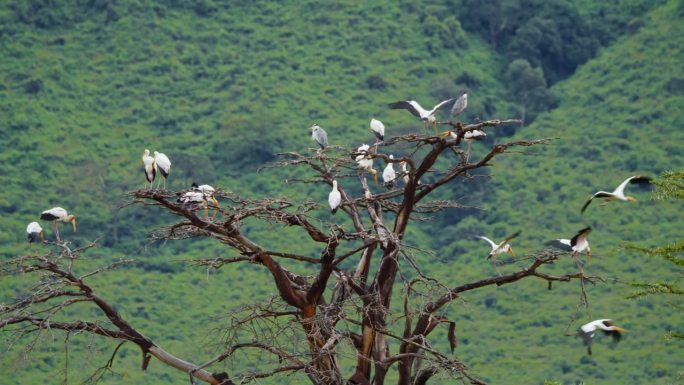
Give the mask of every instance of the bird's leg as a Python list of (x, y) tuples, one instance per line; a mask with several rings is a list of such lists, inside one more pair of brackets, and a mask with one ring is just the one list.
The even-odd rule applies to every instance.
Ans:
[(496, 260), (496, 256), (492, 256), (491, 260), (492, 262), (492, 264), (498, 276), (501, 276), (501, 274), (498, 268), (498, 265)]
[(584, 275), (583, 267), (580, 263), (579, 256), (579, 252), (574, 252), (576, 253), (573, 253), (577, 267), (579, 268), (582, 275)]
[(61, 242), (58, 226), (57, 221), (53, 221), (53, 229), (56, 236), (56, 240), (58, 243)]

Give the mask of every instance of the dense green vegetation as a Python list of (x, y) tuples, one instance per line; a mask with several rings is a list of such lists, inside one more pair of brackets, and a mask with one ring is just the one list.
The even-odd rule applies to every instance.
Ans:
[[(225, 313), (253, 297), (236, 288), (241, 284), (257, 287), (259, 300), (272, 295), (275, 289), (259, 284), (266, 273), (256, 267), (205, 271), (182, 262), (193, 258), (222, 255), (222, 248), (206, 240), (151, 244), (144, 239), (155, 226), (174, 220), (153, 209), (122, 208), (125, 191), (143, 187), (139, 158), (144, 148), (166, 152), (174, 163), (169, 187), (180, 190), (194, 181), (213, 184), (246, 196), (280, 195), (324, 200), (328, 191), (282, 182), (298, 174), (293, 170), (256, 170), (278, 153), (312, 147), (307, 129), (315, 120), (327, 130), (333, 144), (351, 148), (373, 139), (367, 128), (371, 116), (383, 120), (391, 133), (418, 130), (421, 124), (405, 111), (388, 111), (385, 103), (411, 97), (426, 105), (465, 89), (471, 91), (465, 120), (518, 116), (526, 85), (512, 83), (511, 62), (516, 58), (536, 88), (529, 102), (552, 99), (554, 103), (531, 107), (538, 116), (533, 125), (490, 132), (485, 147), (511, 136), (529, 138), (558, 137), (551, 145), (499, 162), (492, 175), (455, 185), (453, 199), (485, 209), (462, 209), (413, 228), (411, 244), (436, 251), (436, 255), (419, 255), (427, 273), (455, 284), (494, 273), (483, 259), (487, 245), (470, 237), (475, 234), (501, 237), (522, 227), (517, 252), (540, 249), (544, 240), (571, 236), (587, 223), (596, 229), (590, 239), (595, 256), (587, 271), (607, 277), (607, 284), (589, 288), (590, 310), (575, 312), (580, 290), (574, 285), (557, 285), (549, 292), (544, 284), (532, 282), (475, 293), (449, 309), (448, 315), (457, 321), (458, 355), (479, 376), (494, 383), (542, 383), (547, 378), (566, 384), (672, 384), (681, 363), (681, 344), (660, 338), (682, 319), (657, 299), (625, 300), (631, 289), (621, 282), (656, 281), (673, 268), (620, 248), (627, 240), (649, 247), (664, 244), (682, 229), (681, 203), (651, 201), (647, 192), (632, 191), (641, 202), (591, 207), (584, 218), (578, 212), (585, 198), (597, 189), (611, 189), (627, 176), (681, 168), (684, 93), (681, 78), (684, 38), (683, 9), (678, 1), (581, 2), (575, 8), (567, 2), (504, 2), (515, 10), (496, 44), (487, 37), (489, 23), (475, 18), (473, 2), (442, 2), (417, 7), (408, 2), (361, 4), (349, 1), (322, 4), (265, 2), (99, 1), (28, 1), (0, 5), (0, 160), (4, 165), (0, 203), (0, 259), (26, 252), (23, 229), (43, 210), (59, 204), (79, 216), (79, 233), (67, 236), (78, 245), (99, 237), (102, 247), (88, 253), (92, 266), (126, 256), (138, 259), (137, 265), (102, 275), (96, 286), (140, 329), (172, 352), (201, 361), (220, 349), (210, 329), (225, 325)], [(19, 384), (46, 381), (46, 372), (58, 376), (65, 363), (62, 338), (44, 335), (41, 350), (25, 361), (18, 346), (0, 358), (0, 383)], [(126, 346), (119, 351), (114, 375), (105, 376), (104, 383), (181, 383), (187, 376), (153, 364), (147, 374), (139, 371), (139, 352)], [(600, 340), (589, 359), (579, 341), (563, 335), (574, 316), (569, 332), (592, 318), (614, 318), (631, 331), (618, 347)], [(72, 356), (92, 348), (104, 349), (90, 359), (69, 359), (71, 384), (85, 379), (75, 369), (91, 371), (108, 359), (113, 343), (84, 336), (73, 336)], [(305, 253), (307, 247), (285, 233), (274, 237), (269, 229), (250, 228), (254, 237)], [(0, 280), (0, 302), (14, 299), (28, 283), (19, 278)], [(256, 366), (246, 357), (228, 370)], [(473, 146), (473, 157), (484, 152), (483, 144)], [(555, 37), (531, 44), (534, 36)], [(7, 350), (10, 340), (3, 339), (0, 348)], [(573, 266), (569, 261), (558, 272)]]

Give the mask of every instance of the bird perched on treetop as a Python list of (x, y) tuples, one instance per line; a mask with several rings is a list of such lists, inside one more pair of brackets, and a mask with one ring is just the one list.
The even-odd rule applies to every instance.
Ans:
[(376, 119), (372, 118), (370, 122), (370, 128), (378, 140), (379, 141), (383, 141), (384, 139), (385, 132), (385, 128), (384, 124), (380, 121)]
[(334, 216), (341, 203), (341, 194), (338, 188), (337, 181), (333, 179), (332, 185), (332, 189), (329, 195), (328, 199), (329, 205), (332, 213)]
[[(166, 189), (166, 181), (170, 173), (171, 163), (168, 157), (164, 154), (154, 150), (154, 161), (155, 169), (158, 169), (164, 179), (164, 189)], [(161, 179), (159, 179), (157, 189), (161, 183)]]
[[(388, 162), (385, 169), (384, 170), (382, 175), (383, 179), (383, 183), (384, 185), (387, 189), (391, 189), (394, 185), (396, 177), (396, 173), (393, 167), (393, 163), (392, 162)], [(390, 159), (394, 159), (393, 155), (390, 154), (389, 157)]]
[(467, 92), (463, 91), (461, 95), (457, 98), (452, 107), (451, 112), (452, 118), (452, 122), (454, 119), (458, 119), (459, 115), (467, 108)]
[(319, 125), (315, 124), (313, 124), (310, 128), (311, 131), (312, 129), (312, 134), (311, 138), (319, 145), (321, 150), (325, 149), (328, 145), (328, 139), (327, 134)]
[(52, 221), (53, 225), (53, 230), (56, 236), (56, 241), (61, 242), (60, 236), (58, 228), (58, 222), (71, 222), (75, 233), (77, 228), (76, 223), (76, 218), (74, 215), (68, 214), (66, 210), (60, 207), (54, 207), (41, 213), (40, 219)]

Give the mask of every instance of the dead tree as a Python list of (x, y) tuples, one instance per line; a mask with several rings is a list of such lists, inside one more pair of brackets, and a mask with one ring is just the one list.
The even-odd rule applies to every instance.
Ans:
[[(438, 373), (474, 384), (482, 384), (453, 353), (456, 343), (455, 324), (444, 316), (443, 308), (466, 292), (493, 285), (507, 285), (530, 277), (549, 282), (594, 279), (574, 270), (563, 275), (552, 275), (544, 272), (542, 267), (559, 259), (560, 253), (546, 250), (527, 256), (519, 270), (470, 282), (440, 282), (425, 275), (412, 257), (405, 240), (407, 227), (427, 215), (459, 206), (454, 201), (430, 200), (430, 194), (458, 178), (470, 178), (473, 171), (490, 165), (494, 158), (515, 148), (545, 144), (548, 140), (523, 140), (494, 145), (480, 160), (468, 163), (459, 145), (465, 133), (475, 129), (491, 129), (518, 121), (491, 120), (469, 125), (447, 122), (458, 135), (455, 139), (437, 136), (409, 135), (390, 138), (373, 146), (368, 153), (334, 147), (308, 154), (287, 153), (277, 162), (266, 167), (306, 167), (308, 177), (297, 182), (331, 185), (334, 179), (338, 181), (342, 199), (336, 222), (323, 225), (315, 218), (328, 205), (310, 200), (298, 203), (282, 198), (247, 199), (220, 190), (215, 196), (223, 203), (218, 220), (199, 215), (196, 207), (176, 203), (176, 193), (153, 190), (139, 190), (128, 194), (135, 202), (172, 213), (180, 218), (178, 223), (153, 231), (152, 239), (177, 240), (193, 237), (209, 237), (225, 245), (236, 256), (199, 260), (196, 264), (218, 269), (228, 265), (244, 263), (256, 264), (269, 271), (279, 296), (264, 304), (246, 304), (225, 326), (225, 350), (215, 358), (190, 363), (164, 350), (121, 316), (109, 302), (88, 283), (90, 277), (129, 262), (123, 261), (88, 272), (77, 273), (75, 267), (84, 248), (71, 250), (67, 244), (54, 246), (60, 251), (41, 256), (29, 255), (4, 263), (2, 271), (7, 274), (34, 273), (40, 278), (25, 299), (0, 306), (0, 328), (15, 327), (20, 336), (48, 329), (89, 333), (140, 346), (143, 371), (152, 357), (170, 366), (188, 373), (191, 384), (196, 379), (212, 384), (246, 383), (254, 379), (296, 372), (304, 373), (312, 384), (385, 384), (387, 370), (397, 364), (399, 385), (424, 385)], [(280, 250), (277, 244), (259, 244), (244, 234), (243, 227), (247, 220), (298, 228), (303, 235), (320, 246), (317, 255), (304, 255), (295, 250)], [(228, 373), (207, 371), (244, 349), (254, 349), (277, 358), (279, 366), (255, 372)], [(406, 172), (398, 172), (394, 189), (386, 191), (368, 185), (362, 171), (357, 169), (356, 156), (406, 165)], [(89, 302), (105, 317), (99, 321), (79, 320), (57, 323), (55, 316), (74, 304)], [(446, 328), (451, 354), (439, 350), (429, 336), (439, 326)], [(284, 332), (300, 337), (307, 342), (304, 351), (277, 341)], [(339, 357), (342, 343), (352, 346), (356, 354), (352, 358)], [(347, 374), (341, 368), (341, 359), (355, 360), (355, 371)], [(402, 266), (415, 271), (417, 278), (406, 279), (399, 273)], [(390, 150), (403, 146), (405, 156), (388, 157)], [(263, 330), (274, 328), (270, 338)], [(113, 355), (103, 369), (113, 365)], [(296, 270), (283, 267), (285, 261)], [(286, 332), (287, 325), (297, 325)]]

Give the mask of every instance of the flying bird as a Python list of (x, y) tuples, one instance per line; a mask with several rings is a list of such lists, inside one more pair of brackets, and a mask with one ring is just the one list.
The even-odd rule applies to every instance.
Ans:
[(341, 203), (341, 194), (339, 190), (338, 189), (337, 181), (333, 179), (332, 185), (333, 183), (332, 190), (329, 194), (328, 200), (331, 211), (334, 216)]
[(376, 119), (372, 118), (370, 122), (370, 129), (374, 134), (378, 141), (383, 141), (384, 139), (385, 132), (385, 128), (384, 124), (380, 121)]
[(572, 252), (576, 262), (577, 266), (581, 268), (579, 261), (579, 254), (584, 251), (587, 256), (588, 262), (590, 262), (591, 254), (591, 250), (587, 239), (593, 229), (589, 226), (582, 229), (571, 239), (558, 239), (547, 242), (547, 245), (554, 247), (561, 250)]
[(29, 223), (26, 230), (28, 235), (28, 242), (31, 243), (36, 243), (40, 240), (42, 242), (44, 242), (44, 233), (42, 228), (39, 223), (34, 221), (34, 222)]
[[(485, 139), (487, 135), (485, 131), (476, 129), (475, 130), (467, 131), (463, 134), (463, 140), (466, 141), (467, 145), (466, 162), (468, 162), (470, 154), (472, 141), (475, 140), (480, 141)], [(449, 136), (453, 139), (457, 139), (458, 133), (454, 131), (447, 131), (441, 134), (444, 136)]]
[(447, 99), (439, 103), (430, 110), (425, 109), (417, 102), (415, 100), (401, 101), (394, 102), (389, 104), (389, 109), (406, 109), (414, 115), (418, 117), (427, 124), (428, 122), (432, 124), (436, 131), (436, 119), (434, 116), (435, 112), (440, 109), (447, 105), (455, 99)]
[[(388, 162), (382, 174), (384, 186), (388, 189), (392, 189), (394, 185), (396, 177), (396, 173), (393, 167), (393, 163), (392, 162)], [(393, 155), (389, 155), (389, 159), (394, 159)]]
[(217, 215), (220, 208), (219, 203), (215, 197), (216, 190), (211, 186), (206, 184), (201, 185), (197, 185), (194, 181), (191, 186), (192, 190), (197, 192), (201, 192), (205, 196), (207, 200), (211, 200), (215, 209), (214, 216), (213, 214), (212, 219), (215, 219)]
[(452, 120), (454, 119), (458, 119), (459, 115), (464, 112), (467, 107), (467, 92), (464, 91), (456, 100), (453, 105), (451, 111)]
[(58, 221), (65, 222), (72, 222), (73, 231), (76, 232), (77, 228), (76, 223), (76, 218), (73, 214), (68, 214), (66, 210), (60, 207), (54, 207), (41, 213), (40, 219), (52, 221), (52, 227), (55, 234), (57, 242), (61, 242), (58, 226)]
[(377, 171), (373, 167), (373, 159), (370, 155), (370, 145), (364, 144), (357, 148), (356, 153), (362, 153), (358, 155), (354, 158), (360, 169), (370, 173), (373, 175), (374, 181), (377, 186), (378, 180)]
[(508, 253), (515, 257), (515, 254), (509, 242), (513, 239), (520, 235), (521, 231), (518, 231), (512, 235), (508, 236), (501, 242), (497, 244), (490, 239), (484, 236), (475, 236), (488, 242), (492, 249), (488, 255), (486, 259), (491, 259), (494, 267), (497, 268), (496, 262), (496, 258), (499, 254)]
[(626, 330), (618, 326), (610, 319), (599, 319), (585, 324), (578, 328), (578, 335), (584, 339), (584, 343), (587, 347), (588, 354), (592, 355), (591, 346), (595, 338), (596, 331), (603, 331), (606, 335), (610, 335), (615, 343), (619, 342), (622, 336), (621, 333), (626, 332)]
[[(155, 169), (159, 170), (164, 179), (164, 189), (166, 189), (166, 181), (170, 172), (171, 162), (168, 157), (164, 154), (156, 151), (154, 151), (154, 161)], [(161, 178), (158, 182), (157, 189), (161, 183)]]
[(637, 202), (636, 198), (629, 196), (624, 195), (624, 190), (627, 184), (650, 184), (653, 178), (641, 176), (631, 176), (622, 182), (613, 192), (599, 191), (590, 197), (583, 206), (580, 213), (583, 213), (592, 201), (593, 199), (598, 198), (604, 198), (605, 200), (604, 204), (611, 201), (616, 200), (631, 202)]
[(312, 130), (312, 134), (311, 138), (320, 146), (320, 150), (321, 150), (325, 149), (328, 145), (328, 140), (327, 133), (321, 127), (316, 124), (314, 124), (309, 128)]
[(156, 175), (156, 168), (154, 158), (150, 155), (150, 151), (147, 149), (145, 149), (142, 158), (142, 162), (144, 166), (145, 178), (148, 183), (150, 183), (150, 190), (151, 188)]

